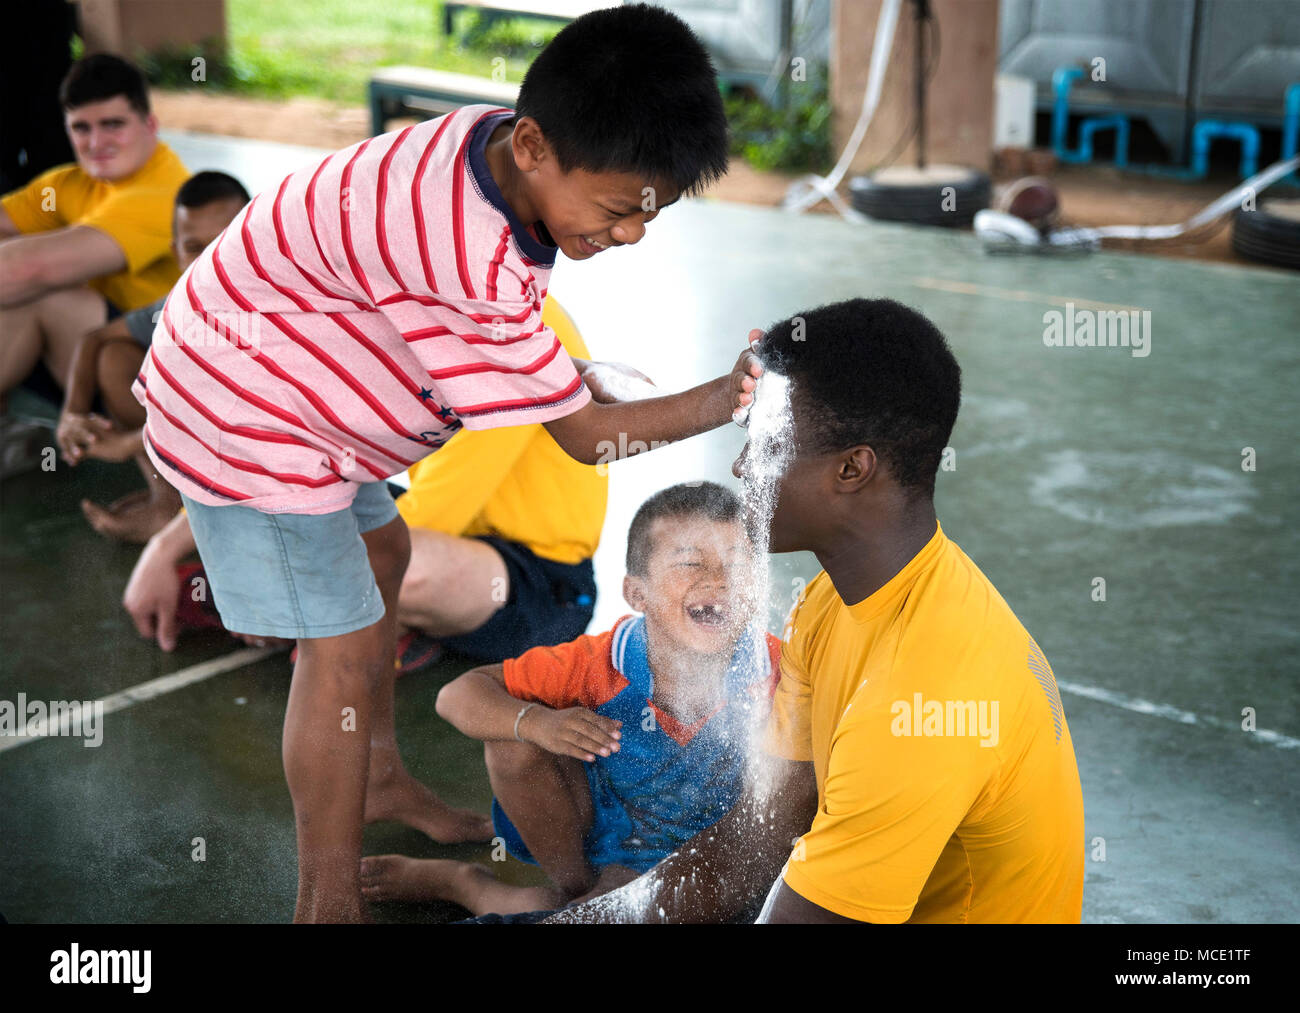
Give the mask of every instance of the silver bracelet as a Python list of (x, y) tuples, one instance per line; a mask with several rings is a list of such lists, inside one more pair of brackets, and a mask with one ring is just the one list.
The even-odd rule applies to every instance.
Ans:
[(514, 736), (517, 741), (523, 742), (519, 735), (519, 726), (522, 719), (527, 712), (538, 705), (535, 703), (528, 703), (521, 708), (516, 718), (514, 725)]

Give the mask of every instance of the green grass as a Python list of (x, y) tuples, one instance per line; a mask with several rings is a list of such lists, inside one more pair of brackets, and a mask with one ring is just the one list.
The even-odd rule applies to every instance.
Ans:
[[(348, 0), (227, 0), (227, 50), (223, 58), (217, 45), (209, 44), (136, 55), (147, 76), (156, 86), (191, 89), (193, 58), (202, 55), (206, 61), (206, 87), (267, 98), (309, 96), (353, 104), (365, 104), (368, 78), (377, 66), (408, 64), (491, 78), (501, 59), (508, 82), (520, 82), (532, 60), (561, 27), (558, 23), (524, 18), (489, 21), (473, 11), (459, 11), (452, 38), (442, 35), (442, 4), (436, 0), (387, 0), (373, 4)], [(827, 84), (823, 67), (806, 85), (792, 86), (792, 102), (787, 110), (775, 110), (759, 100), (737, 96), (727, 99), (727, 113), (733, 129), (733, 151), (761, 170), (825, 170), (831, 161)]]
[(193, 56), (202, 55), (207, 59), (207, 86), (273, 99), (303, 95), (356, 104), (366, 102), (366, 84), (373, 69), (384, 65), (409, 64), (486, 77), (492, 76), (496, 58), (502, 58), (507, 81), (520, 82), (530, 62), (561, 26), (523, 19), (483, 26), (474, 12), (460, 12), (454, 37), (448, 40), (442, 36), (442, 5), (434, 0), (389, 0), (373, 5), (349, 0), (227, 0), (227, 51), (224, 60), (213, 55), (213, 47), (205, 46), (159, 51), (140, 60), (152, 82), (165, 87), (190, 87)]

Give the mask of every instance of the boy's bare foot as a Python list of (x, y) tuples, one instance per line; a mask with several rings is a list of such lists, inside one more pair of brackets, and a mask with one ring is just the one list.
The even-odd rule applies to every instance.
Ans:
[(494, 836), (490, 817), (467, 810), (452, 808), (442, 801), (428, 788), (403, 769), (380, 781), (372, 778), (366, 788), (365, 823), (388, 821), (399, 822), (418, 830), (440, 843), (489, 842)]
[(493, 912), (503, 914), (554, 910), (564, 903), (563, 895), (551, 887), (518, 887), (498, 882), (489, 869), (475, 863), (429, 859), (416, 859), (399, 855), (363, 857), (360, 867), (361, 894), (364, 901), (450, 901), (477, 915)]
[(361, 894), (365, 901), (419, 901), (442, 900), (451, 901), (469, 909), (475, 897), (493, 882), (491, 874), (482, 866), (469, 862), (429, 859), (417, 859), (400, 855), (391, 854), (361, 858), (360, 867)]
[(81, 509), (87, 520), (98, 533), (109, 538), (135, 544), (144, 544), (174, 517), (177, 507), (166, 498), (153, 497), (147, 488), (127, 494), (105, 508), (87, 499), (81, 500)]

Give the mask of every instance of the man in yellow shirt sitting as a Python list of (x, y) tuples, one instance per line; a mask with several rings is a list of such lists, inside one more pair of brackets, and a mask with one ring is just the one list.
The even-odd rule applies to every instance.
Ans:
[[(763, 749), (768, 760), (731, 813), (633, 884), (591, 906), (568, 909), (556, 920), (714, 921), (736, 919), (768, 891), (761, 922), (1076, 922), (1080, 920), (1084, 863), (1083, 802), (1073, 747), (1054, 677), (1044, 654), (988, 579), (939, 526), (932, 501), (936, 474), (956, 417), (960, 395), (960, 369), (941, 335), (926, 318), (892, 301), (855, 299), (803, 313), (772, 327), (756, 348), (766, 369), (789, 378), (794, 428), (755, 448), (756, 430), (732, 470), (749, 482), (752, 454), (768, 461), (785, 449), (791, 458), (779, 479), (771, 527), (771, 551), (811, 550), (825, 569), (807, 587), (791, 616), (781, 654), (781, 676)], [(760, 384), (755, 412), (772, 409), (762, 401), (773, 386)]]
[(170, 248), (172, 208), (176, 193), (189, 174), (179, 159), (157, 136), (158, 122), (150, 112), (144, 79), (135, 67), (114, 55), (96, 54), (75, 63), (59, 88), (66, 126), (78, 162), (49, 170), (0, 200), (0, 415), (4, 414), (8, 394), (43, 361), (56, 382), (64, 383), (78, 338), (116, 316), (165, 297), (180, 273)]
[[(399, 623), (408, 630), (398, 642), (403, 671), (432, 662), (442, 646), (482, 662), (497, 663), (536, 646), (562, 644), (584, 633), (593, 613), (596, 588), (591, 562), (605, 517), (608, 483), (604, 467), (581, 465), (568, 456), (540, 425), (458, 432), (442, 449), (409, 468), (410, 490), (397, 498), (397, 508), (410, 529), (411, 557), (399, 594)], [(551, 298), (544, 303), (543, 318), (569, 355), (583, 361), (590, 355), (579, 333), (558, 302)]]

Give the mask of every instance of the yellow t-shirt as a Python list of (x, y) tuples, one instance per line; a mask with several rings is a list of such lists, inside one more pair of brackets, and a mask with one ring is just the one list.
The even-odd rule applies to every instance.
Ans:
[(1002, 597), (966, 554), (938, 528), (929, 543), (887, 584), (856, 605), (844, 605), (825, 571), (809, 584), (791, 619), (781, 658), (782, 674), (768, 731), (767, 751), (787, 759), (814, 762), (820, 804), (811, 828), (796, 845), (784, 872), (785, 883), (802, 897), (838, 914), (868, 922), (1079, 922), (1084, 872), (1083, 803), (1073, 746), (1052, 671), (1041, 651)]
[[(540, 423), (484, 430), (460, 430), (445, 445), (409, 469), (410, 489), (396, 500), (399, 511), (409, 526), (440, 531), (455, 536), (495, 535), (527, 546), (536, 556), (571, 565), (592, 558), (598, 543), (607, 505), (608, 481), (603, 469), (578, 463), (559, 447)], [(576, 328), (553, 297), (544, 303), (542, 321), (555, 332), (566, 352), (584, 359), (590, 355)]]
[(116, 181), (95, 180), (74, 163), (53, 168), (31, 180), (27, 185), (2, 197), (3, 207), (16, 226), (24, 234), (77, 226), (91, 226), (109, 235), (120, 247), (128, 263), (124, 271), (93, 279), (87, 283), (123, 312), (146, 306), (167, 295), (181, 274), (171, 248), (175, 196), (190, 175), (176, 154), (160, 140), (146, 163), (132, 175)]

